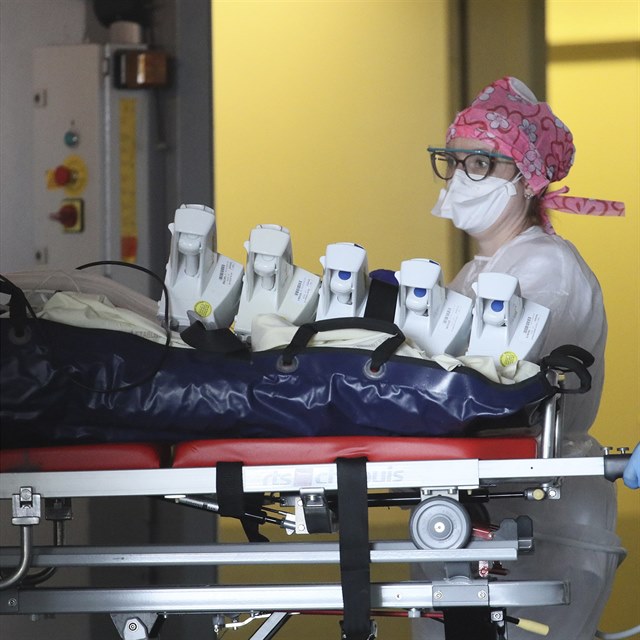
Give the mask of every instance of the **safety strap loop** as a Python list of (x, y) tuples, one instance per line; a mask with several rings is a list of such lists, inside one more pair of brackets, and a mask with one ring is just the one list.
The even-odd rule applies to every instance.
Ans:
[(243, 487), (242, 462), (227, 462), (223, 461), (216, 464), (216, 495), (219, 507), (218, 512), (221, 516), (234, 517), (240, 519), (245, 534), (250, 542), (268, 542), (267, 538), (260, 533), (258, 529), (260, 522), (259, 516), (261, 503), (261, 495), (245, 495)]
[(369, 640), (375, 637), (375, 625), (370, 618), (370, 555), (368, 525), (366, 458), (340, 458), (336, 459), (337, 469), (340, 564), (344, 614), (344, 618), (341, 623), (343, 640)]

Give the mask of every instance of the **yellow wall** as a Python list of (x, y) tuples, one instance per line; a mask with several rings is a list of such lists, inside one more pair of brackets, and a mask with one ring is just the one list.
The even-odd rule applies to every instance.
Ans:
[[(219, 252), (245, 263), (243, 243), (256, 223), (278, 223), (291, 229), (295, 263), (320, 274), (319, 260), (329, 242), (354, 241), (367, 248), (370, 268), (398, 268), (403, 258), (428, 257), (441, 261), (446, 278), (452, 278), (458, 265), (451, 256), (452, 232), (448, 222), (434, 219), (429, 213), (440, 187), (431, 176), (426, 146), (441, 143), (453, 112), (449, 104), (447, 0), (310, 1), (213, 1), (215, 184)], [(310, 621), (302, 616), (292, 619), (277, 637), (313, 640), (337, 637), (337, 617), (317, 617)], [(373, 539), (406, 538), (408, 513), (399, 509), (394, 521), (385, 510), (384, 518), (372, 515), (370, 535)], [(339, 581), (336, 567), (284, 567), (279, 570), (290, 580)], [(221, 568), (221, 577), (224, 582), (271, 581), (273, 569)], [(407, 619), (380, 619), (381, 636), (398, 640), (410, 637)], [(373, 580), (409, 579), (405, 569), (372, 566)], [(235, 522), (223, 521), (220, 534), (221, 541), (242, 539), (243, 534)], [(285, 539), (274, 526), (267, 528), (270, 539)], [(238, 640), (249, 636), (247, 629), (232, 634)]]
[(319, 260), (329, 242), (354, 241), (368, 249), (370, 267), (398, 268), (402, 259), (428, 256), (442, 262), (447, 278), (454, 276), (449, 260), (450, 225), (428, 214), (440, 188), (429, 174), (426, 146), (441, 142), (450, 117), (445, 41), (447, 32), (445, 0), (419, 1), (336, 2), (317, 0), (299, 2), (214, 0), (213, 7), (214, 78), (215, 196), (220, 251), (245, 263), (243, 244), (253, 226), (260, 223), (280, 223), (291, 230), (295, 263), (320, 274)]
[[(573, 195), (620, 200), (626, 202), (626, 219), (597, 219), (558, 213), (553, 220), (557, 232), (575, 243), (602, 283), (609, 323), (609, 335), (606, 356), (607, 373), (602, 403), (593, 433), (605, 445), (634, 445), (640, 438), (640, 221), (640, 3), (636, 0), (547, 0), (548, 73), (547, 78), (547, 97), (558, 116), (566, 122), (574, 135), (577, 150), (575, 164), (565, 182)], [(618, 571), (613, 594), (601, 624), (604, 630), (617, 631), (640, 623), (640, 510), (639, 493), (630, 491), (619, 483), (619, 533), (630, 555)]]

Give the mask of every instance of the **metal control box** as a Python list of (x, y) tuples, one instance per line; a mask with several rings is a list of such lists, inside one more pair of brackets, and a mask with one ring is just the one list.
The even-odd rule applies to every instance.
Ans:
[[(141, 45), (115, 45), (84, 44), (68, 46), (47, 46), (34, 50), (33, 137), (34, 206), (36, 261), (41, 267), (71, 269), (83, 264), (100, 260), (117, 260), (149, 266), (151, 240), (149, 202), (149, 92), (145, 90), (118, 88), (116, 60), (123, 50), (142, 49)], [(148, 278), (136, 270), (119, 267), (100, 267), (100, 272), (144, 293), (149, 290)]]

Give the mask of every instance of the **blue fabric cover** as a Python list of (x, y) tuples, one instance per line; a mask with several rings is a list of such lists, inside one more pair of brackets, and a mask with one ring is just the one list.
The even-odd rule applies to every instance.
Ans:
[(395, 355), (383, 367), (380, 378), (372, 380), (363, 373), (370, 352), (354, 349), (309, 348), (297, 355), (298, 368), (289, 374), (278, 371), (277, 362), (282, 350), (250, 354), (224, 355), (189, 349), (171, 348), (153, 379), (130, 390), (108, 393), (86, 389), (71, 380), (97, 389), (114, 388), (140, 379), (155, 369), (165, 347), (138, 337), (114, 331), (78, 328), (51, 322), (28, 322), (32, 337), (23, 345), (9, 339), (10, 321), (0, 320), (1, 340), (0, 393), (0, 433), (3, 447), (49, 446), (54, 444), (139, 441), (176, 442), (192, 439), (361, 435), (382, 436), (454, 436), (478, 432), (479, 428), (521, 426), (529, 420), (536, 405), (555, 391), (543, 374), (514, 385), (496, 384), (469, 368), (449, 373), (434, 363)]

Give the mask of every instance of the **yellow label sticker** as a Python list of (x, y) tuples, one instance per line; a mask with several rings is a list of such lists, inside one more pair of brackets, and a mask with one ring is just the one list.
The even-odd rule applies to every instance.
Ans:
[(504, 351), (500, 356), (499, 361), (502, 366), (507, 366), (516, 363), (518, 359), (517, 355), (511, 351)]
[(201, 317), (205, 318), (212, 314), (212, 305), (206, 301), (202, 300), (195, 303), (194, 307), (194, 311)]
[(119, 175), (121, 259), (127, 262), (135, 263), (137, 258), (137, 240), (138, 236), (137, 217), (137, 204), (136, 145), (137, 127), (136, 116), (137, 100), (133, 98), (119, 98)]

